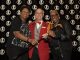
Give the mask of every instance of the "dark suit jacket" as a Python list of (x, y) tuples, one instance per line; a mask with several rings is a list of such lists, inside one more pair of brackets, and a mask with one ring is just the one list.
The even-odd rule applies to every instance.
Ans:
[[(72, 49), (72, 45), (71, 34), (71, 26), (68, 21), (64, 20), (60, 20), (59, 24), (62, 24), (63, 28), (57, 27), (53, 28), (52, 31), (54, 31), (56, 35), (56, 37), (52, 39), (51, 44), (50, 42), (51, 46), (55, 46), (55, 44), (57, 44), (58, 39), (59, 40), (61, 47), (64, 51), (64, 49), (71, 50)], [(54, 43), (54, 42), (55, 42), (56, 43)]]
[(59, 24), (61, 24), (63, 28), (57, 27), (56, 27), (52, 29), (56, 34), (56, 38), (61, 38), (61, 41), (70, 41), (71, 39), (71, 26), (68, 21), (64, 20), (60, 20)]
[[(71, 53), (72, 49), (72, 45), (71, 34), (71, 25), (67, 22), (69, 21), (64, 20), (60, 20), (58, 24), (61, 24), (62, 26), (62, 28), (58, 26), (53, 28), (52, 31), (54, 31), (56, 35), (56, 37), (55, 38), (51, 38), (49, 39), (51, 51), (52, 59), (55, 60), (70, 60)], [(62, 58), (63, 55), (64, 58)], [(51, 39), (51, 40), (50, 41), (50, 39)]]

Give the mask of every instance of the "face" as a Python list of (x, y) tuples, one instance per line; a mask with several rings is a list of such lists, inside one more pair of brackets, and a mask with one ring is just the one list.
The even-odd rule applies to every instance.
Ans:
[(58, 11), (52, 10), (50, 13), (51, 17), (51, 21), (55, 22), (54, 23), (58, 21), (59, 20), (59, 16), (57, 12)]
[(40, 9), (37, 9), (35, 12), (35, 19), (38, 20), (42, 20), (42, 19), (44, 15), (44, 11)]
[(29, 14), (29, 10), (26, 8), (24, 8), (21, 12), (20, 16), (22, 16), (20, 17), (24, 19), (28, 18)]

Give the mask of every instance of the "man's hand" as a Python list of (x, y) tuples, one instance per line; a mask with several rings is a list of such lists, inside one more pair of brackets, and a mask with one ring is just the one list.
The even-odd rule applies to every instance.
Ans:
[(48, 33), (46, 33), (42, 35), (42, 38), (47, 38), (48, 37)]
[(51, 30), (49, 30), (48, 33), (49, 36), (53, 37), (57, 36), (54, 34), (56, 33)]

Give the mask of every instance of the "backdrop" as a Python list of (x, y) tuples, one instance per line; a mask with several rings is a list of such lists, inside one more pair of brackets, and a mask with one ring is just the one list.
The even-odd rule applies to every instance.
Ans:
[(20, 10), (19, 10), (22, 5), (26, 5), (30, 7), (31, 11), (30, 16), (30, 20), (34, 21), (34, 17), (33, 16), (34, 12), (38, 7), (42, 7), (43, 8), (45, 12), (45, 14), (44, 18), (45, 16), (44, 20), (46, 21), (50, 20), (50, 18), (49, 13), (51, 9), (53, 9), (58, 10), (58, 11), (60, 15), (61, 19), (68, 20), (70, 23), (72, 27), (72, 43), (73, 47), (72, 56), (72, 60), (75, 60), (79, 58), (80, 52), (80, 9), (79, 11), (80, 7), (80, 0), (0, 0), (1, 1), (0, 4), (0, 54), (1, 58), (0, 59), (2, 58), (2, 60), (5, 59), (3, 60), (7, 60), (6, 49), (5, 51), (6, 47), (5, 49), (5, 44), (7, 40), (8, 36), (9, 38), (9, 33), (11, 25), (11, 21), (17, 16), (20, 15)]

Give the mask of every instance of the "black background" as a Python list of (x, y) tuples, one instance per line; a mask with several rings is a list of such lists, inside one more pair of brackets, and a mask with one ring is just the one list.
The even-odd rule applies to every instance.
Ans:
[[(7, 23), (5, 22), (10, 21), (10, 22), (14, 19), (10, 18), (14, 15), (17, 16), (18, 15), (17, 12), (20, 8), (22, 5), (26, 5), (29, 6), (32, 12), (31, 17), (30, 15), (30, 20), (33, 20), (32, 17), (34, 13), (34, 9), (32, 7), (33, 5), (37, 5), (37, 7), (42, 7), (44, 9), (45, 13), (45, 15), (49, 15), (49, 11), (52, 9), (56, 9), (54, 7), (57, 5), (59, 8), (58, 12), (59, 12), (61, 19), (68, 20), (70, 23), (72, 27), (72, 31), (75, 30), (76, 32), (76, 33), (74, 36), (72, 33), (73, 38), (72, 36), (72, 40), (77, 42), (77, 44), (75, 47), (73, 42), (72, 41), (73, 45), (72, 58), (72, 60), (79, 60), (80, 56), (80, 53), (77, 49), (80, 45), (78, 40), (75, 38), (80, 35), (80, 28), (79, 30), (77, 29), (76, 28), (77, 25), (80, 25), (80, 21), (79, 23), (80, 19), (80, 13), (79, 9), (80, 9), (80, 0), (72, 0), (73, 2), (73, 4), (70, 4), (70, 0), (62, 0), (63, 2), (65, 3), (61, 4), (60, 3), (61, 0), (57, 0), (53, 0), (54, 4), (51, 5), (49, 2), (49, 0), (43, 0), (44, 2), (41, 6), (39, 3), (40, 0), (31, 0), (32, 2), (32, 4), (28, 5), (27, 2), (29, 0), (21, 0), (22, 3), (18, 5), (17, 2), (19, 0), (8, 0), (12, 3), (8, 5), (7, 2), (7, 0), (0, 0), (1, 1), (0, 4), (0, 30), (3, 25), (5, 27), (5, 31), (3, 32), (0, 31), (0, 40), (2, 37), (5, 38), (5, 43), (0, 43), (0, 49), (4, 49), (5, 51), (6, 52), (2, 55), (0, 55), (1, 56), (0, 60), (4, 60), (2, 59), (7, 60), (7, 58), (5, 44), (7, 40), (7, 38), (10, 36), (6, 36), (7, 34), (6, 33), (10, 31), (10, 29), (11, 25), (10, 24), (9, 26), (5, 24)], [(12, 5), (16, 5), (16, 9), (14, 10), (11, 9)], [(6, 11), (9, 10), (11, 11), (11, 14), (9, 15), (6, 14)], [(43, 7), (46, 5), (50, 6), (49, 7), (49, 9), (47, 10)], [(75, 9), (74, 7), (76, 4), (79, 5), (79, 8), (78, 9)], [(75, 13), (71, 15), (70, 12), (70, 10), (74, 10)], [(4, 21), (1, 20), (1, 16), (4, 15), (5, 17)], [(79, 19), (76, 19), (75, 16), (77, 13), (79, 15)], [(76, 23), (72, 25), (71, 22), (71, 20), (74, 20), (75, 22)], [(2, 10), (1, 7), (3, 5), (5, 5), (5, 9)], [(69, 7), (69, 9), (65, 9), (65, 5), (68, 5)], [(66, 15), (69, 15), (70, 18), (68, 19), (65, 18)], [(63, 10), (64, 12), (64, 14), (61, 14), (60, 11)], [(46, 18), (45, 19), (44, 17), (45, 21), (47, 21)], [(48, 20), (50, 20), (49, 18)]]

